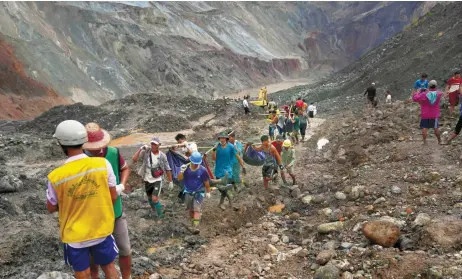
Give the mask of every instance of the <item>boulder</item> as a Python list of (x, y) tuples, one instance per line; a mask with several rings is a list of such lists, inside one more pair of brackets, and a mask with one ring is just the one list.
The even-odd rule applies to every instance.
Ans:
[(335, 222), (320, 224), (317, 228), (318, 232), (322, 234), (326, 234), (332, 232), (341, 230), (343, 227), (343, 222), (342, 222), (338, 221), (340, 222)]
[(316, 258), (316, 263), (320, 265), (324, 265), (328, 263), (331, 259), (336, 257), (336, 252), (333, 250), (324, 250), (319, 253)]
[(435, 220), (425, 227), (424, 236), (423, 234), (422, 241), (429, 241), (446, 248), (449, 248), (460, 245), (462, 244), (462, 220), (454, 218), (449, 218), (447, 219), (439, 220)]
[(376, 244), (380, 245), (384, 247), (391, 247), (395, 245), (398, 240), (400, 236), (400, 230), (398, 226), (390, 222), (382, 221), (372, 221), (365, 224), (363, 228), (363, 234), (372, 242)]
[(314, 279), (338, 279), (340, 275), (340, 270), (336, 267), (332, 265), (328, 264), (330, 265), (323, 266), (318, 269), (317, 270), (314, 276)]

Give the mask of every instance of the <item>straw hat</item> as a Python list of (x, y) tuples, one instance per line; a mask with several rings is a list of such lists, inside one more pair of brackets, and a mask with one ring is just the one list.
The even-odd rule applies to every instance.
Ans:
[(87, 129), (88, 138), (88, 142), (87, 142), (83, 145), (83, 149), (90, 150), (98, 150), (104, 148), (108, 145), (111, 140), (111, 137), (107, 131), (100, 128), (100, 126), (96, 123), (91, 122), (85, 125), (86, 131)]

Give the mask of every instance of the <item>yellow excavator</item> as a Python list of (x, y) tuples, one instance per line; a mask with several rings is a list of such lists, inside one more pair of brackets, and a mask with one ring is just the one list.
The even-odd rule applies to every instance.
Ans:
[(253, 101), (250, 101), (250, 103), (256, 106), (265, 107), (268, 105), (267, 93), (267, 89), (268, 88), (264, 87), (260, 89), (258, 99)]

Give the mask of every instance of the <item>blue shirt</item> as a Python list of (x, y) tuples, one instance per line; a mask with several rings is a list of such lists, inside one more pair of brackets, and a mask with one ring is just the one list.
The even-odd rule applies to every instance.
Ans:
[(420, 79), (416, 80), (416, 81), (414, 85), (414, 89), (428, 89), (428, 81), (426, 78), (423, 82), (421, 79)]
[(199, 166), (199, 168), (195, 170), (193, 170), (189, 167), (185, 170), (183, 176), (184, 192), (188, 193), (200, 191), (203, 191), (204, 187), (205, 187), (204, 182), (208, 181), (209, 180), (209, 176), (207, 171), (203, 166)]
[[(237, 150), (237, 155), (242, 156), (243, 151), (243, 147), (242, 143), (236, 140), (234, 143), (234, 145)], [(238, 163), (239, 163), (236, 157), (237, 156), (234, 156), (233, 161), (233, 165), (234, 165)]]
[(220, 178), (224, 177), (226, 171), (227, 173), (229, 178), (232, 178), (232, 169), (235, 158), (237, 152), (233, 144), (227, 143), (223, 149), (221, 143), (216, 150), (216, 154), (215, 169), (214, 174), (216, 178)]

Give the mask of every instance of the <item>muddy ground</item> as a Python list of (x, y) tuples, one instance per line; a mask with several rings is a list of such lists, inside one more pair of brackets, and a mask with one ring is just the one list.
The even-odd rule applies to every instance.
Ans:
[[(245, 184), (235, 196), (235, 206), (224, 211), (217, 207), (219, 196), (216, 192), (205, 203), (200, 235), (191, 235), (182, 224), (187, 222), (185, 208), (177, 202), (176, 191), (167, 192), (162, 196), (170, 213), (165, 221), (159, 222), (151, 212), (141, 187), (140, 179), (133, 173), (130, 179), (130, 191), (123, 195), (133, 252), (133, 278), (400, 278), (461, 278), (462, 223), (461, 218), (462, 178), (459, 173), (461, 148), (457, 139), (453, 145), (439, 146), (432, 137), (427, 146), (423, 146), (418, 128), (418, 105), (398, 102), (391, 106), (353, 114), (347, 111), (325, 120), (314, 119), (311, 125), (312, 138), (296, 146), (298, 155), (295, 170), (299, 185), (291, 187), (280, 186), (280, 179), (267, 190), (263, 189), (259, 168), (248, 166), (248, 175), (244, 177)], [(57, 216), (48, 214), (45, 208), (45, 175), (64, 160), (59, 148), (49, 139), (36, 140), (27, 134), (2, 135), (0, 145), (2, 152), (1, 187), (10, 189), (10, 193), (2, 193), (0, 200), (1, 239), (0, 244), (0, 278), (36, 278), (43, 273), (53, 271), (73, 274), (64, 264), (58, 238)], [(189, 137), (204, 145), (212, 143), (211, 134), (231, 126), (237, 130), (238, 139), (255, 140), (266, 128), (265, 120), (255, 112), (247, 119), (238, 108), (232, 108), (226, 121), (217, 121), (215, 125), (196, 125)], [(362, 232), (362, 224), (380, 219), (397, 225), (401, 235), (393, 247), (387, 248), (371, 243)], [(445, 113), (442, 118), (442, 132), (448, 132), (455, 126), (456, 118)], [(327, 138), (330, 142), (320, 150), (316, 148), (319, 138)], [(133, 151), (133, 147), (120, 147), (127, 159)], [(60, 278), (50, 276), (41, 278)]]

